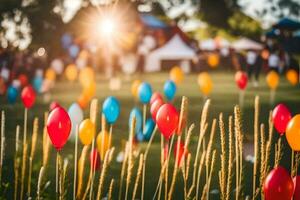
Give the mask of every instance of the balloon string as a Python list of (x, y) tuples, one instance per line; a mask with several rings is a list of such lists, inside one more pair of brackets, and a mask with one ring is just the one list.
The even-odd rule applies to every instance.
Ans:
[(78, 143), (78, 125), (76, 125), (75, 140), (75, 151), (74, 166), (74, 181), (73, 185), (74, 183), (73, 188), (73, 200), (76, 200), (76, 185), (77, 179), (76, 181), (77, 177), (77, 159)]

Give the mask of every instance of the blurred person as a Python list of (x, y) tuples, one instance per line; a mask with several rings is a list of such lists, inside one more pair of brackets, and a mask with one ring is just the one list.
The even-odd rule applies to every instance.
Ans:
[(279, 67), (280, 63), (280, 59), (276, 52), (272, 52), (269, 57), (268, 60), (269, 71), (270, 70), (274, 70), (272, 71), (278, 72)]
[(252, 78), (253, 73), (254, 75), (253, 86), (256, 87), (258, 87), (258, 83), (259, 75), (261, 68), (261, 64), (258, 53), (255, 51), (249, 50), (246, 55), (246, 59), (247, 67), (248, 77), (250, 81)]

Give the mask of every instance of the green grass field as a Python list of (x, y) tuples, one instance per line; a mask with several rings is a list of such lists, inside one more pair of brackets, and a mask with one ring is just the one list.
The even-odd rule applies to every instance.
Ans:
[[(119, 118), (113, 128), (113, 144), (116, 148), (114, 158), (121, 149), (121, 141), (128, 138), (128, 120), (130, 111), (135, 105), (142, 109), (142, 105), (134, 100), (130, 92), (131, 82), (136, 79), (147, 81), (153, 86), (154, 91), (162, 92), (164, 81), (168, 79), (168, 73), (156, 73), (154, 74), (148, 74), (136, 75), (130, 78), (122, 77), (122, 86), (120, 91), (109, 91), (108, 84), (102, 77), (97, 76), (97, 87), (96, 98), (99, 99), (100, 107), (99, 111), (97, 129), (100, 130), (100, 120), (101, 106), (105, 97), (112, 95), (118, 98), (121, 104), (121, 113)], [(6, 191), (2, 185), (2, 196), (6, 199), (12, 199), (13, 189), (13, 161), (15, 149), (15, 129), (18, 124), (23, 126), (23, 119), (24, 111), (23, 106), (19, 99), (15, 105), (9, 105), (4, 97), (0, 97), (0, 110), (6, 111), (6, 124), (5, 133), (7, 140), (3, 172), (2, 171), (3, 182), (8, 183)], [(223, 112), (225, 121), (227, 127), (228, 121), (228, 116), (233, 114), (234, 105), (238, 104), (239, 95), (237, 87), (234, 81), (234, 74), (231, 72), (213, 72), (211, 74), (214, 85), (212, 93), (210, 97), (211, 101), (211, 105), (209, 115), (209, 130), (213, 118), (218, 118), (219, 113)], [(254, 99), (255, 95), (260, 95), (260, 123), (265, 123), (267, 128), (267, 123), (269, 112), (274, 106), (269, 104), (269, 97), (270, 93), (265, 81), (264, 75), (261, 75), (259, 87), (255, 89), (249, 81), (245, 94), (245, 101), (242, 110), (243, 131), (245, 140), (245, 143), (252, 143), (253, 139), (253, 127)], [(179, 110), (182, 95), (187, 96), (189, 100), (188, 113), (188, 124), (195, 123), (196, 126), (192, 135), (189, 151), (192, 152), (192, 160), (194, 159), (199, 131), (199, 121), (204, 101), (197, 84), (197, 74), (186, 75), (184, 82), (178, 86), (178, 91), (174, 103)], [(31, 135), (33, 117), (39, 117), (39, 136), (37, 148), (37, 153), (34, 162), (32, 180), (32, 191), (35, 195), (39, 170), (41, 166), (42, 150), (42, 135), (43, 115), (49, 106), (49, 102), (44, 102), (42, 96), (39, 96), (35, 105), (29, 112), (28, 130)], [(152, 199), (157, 184), (160, 167), (160, 143), (159, 132), (157, 132), (149, 154), (146, 168), (145, 191), (145, 199)], [(51, 94), (51, 100), (57, 101), (66, 109), (80, 96), (81, 86), (77, 83), (70, 83), (64, 80), (57, 82)], [(291, 110), (293, 114), (300, 113), (300, 97), (299, 86), (292, 86), (286, 81), (285, 77), (281, 77), (280, 83), (276, 93), (275, 103), (283, 102), (287, 104)], [(72, 199), (73, 183), (74, 144), (69, 141), (62, 151), (62, 156), (69, 159), (69, 167), (67, 179), (68, 186), (67, 191), (67, 199)], [(56, 155), (53, 147), (51, 151), (49, 166), (46, 170), (46, 179), (50, 181), (50, 185), (43, 193), (46, 199), (54, 199), (55, 195), (55, 161)], [(107, 192), (111, 178), (115, 178), (116, 182), (113, 194), (114, 199), (117, 199), (121, 164), (116, 162), (115, 158), (108, 170), (105, 183), (104, 192)], [(243, 191), (245, 195), (252, 195), (252, 164), (245, 161), (245, 176), (243, 180)], [(216, 160), (216, 165), (211, 186), (211, 190), (219, 190), (218, 176), (217, 172), (220, 168), (220, 160), (218, 156)], [(174, 199), (183, 199), (183, 184), (181, 173), (178, 177), (175, 192)], [(284, 152), (281, 164), (289, 168), (290, 151), (284, 137), (283, 136)], [(213, 147), (219, 151), (220, 147), (219, 128), (217, 130)], [(212, 192), (210, 195), (211, 199), (219, 199), (219, 193)], [(138, 144), (142, 153), (145, 149), (146, 143)], [(136, 174), (138, 159), (136, 159), (133, 174)], [(99, 172), (97, 172), (95, 180), (97, 186), (99, 178)], [(275, 132), (273, 141), (277, 141), (278, 136)], [(87, 108), (85, 111), (85, 117), (89, 117)], [(86, 172), (89, 172), (89, 165), (86, 165)], [(207, 141), (210, 134), (206, 134)], [(147, 116), (150, 117), (149, 108)], [(130, 191), (134, 188), (132, 185)], [(80, 151), (82, 146), (80, 143)], [(169, 170), (171, 176), (171, 170)]]

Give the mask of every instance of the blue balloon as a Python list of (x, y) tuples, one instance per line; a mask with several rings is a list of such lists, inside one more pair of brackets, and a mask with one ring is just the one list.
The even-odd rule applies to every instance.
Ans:
[(138, 88), (138, 94), (140, 101), (144, 104), (150, 103), (148, 102), (150, 101), (152, 94), (152, 89), (150, 84), (146, 82), (142, 82)]
[(41, 91), (43, 80), (44, 79), (40, 76), (36, 76), (33, 80), (32, 84), (34, 89), (35, 89), (36, 92), (40, 93)]
[(10, 86), (7, 91), (7, 98), (8, 102), (12, 104), (16, 102), (18, 95), (18, 89), (14, 88), (16, 87)]
[(134, 117), (136, 118), (135, 134), (136, 133), (138, 133), (142, 131), (142, 126), (143, 120), (142, 113), (139, 108), (136, 107), (132, 109), (130, 113), (129, 120), (129, 126), (131, 129), (131, 123)]
[(68, 50), (69, 54), (72, 58), (76, 58), (80, 50), (78, 46), (74, 44), (70, 46)]
[(63, 35), (61, 39), (62, 47), (65, 49), (67, 49), (71, 46), (72, 42), (72, 36), (70, 34), (67, 33), (63, 34)]
[(145, 124), (145, 126), (143, 131), (144, 139), (147, 141), (149, 141), (153, 132), (155, 125), (155, 123), (152, 118), (148, 118)]
[(102, 111), (105, 116), (106, 119), (108, 123), (113, 124), (117, 120), (120, 113), (120, 106), (119, 102), (115, 97), (111, 96), (107, 98), (106, 98), (102, 106)]
[(145, 138), (143, 133), (141, 131), (137, 133), (136, 136), (137, 141), (142, 142), (143, 142)]
[(169, 80), (165, 82), (164, 87), (164, 93), (168, 101), (174, 100), (172, 99), (175, 97), (176, 91), (176, 84), (171, 80)]

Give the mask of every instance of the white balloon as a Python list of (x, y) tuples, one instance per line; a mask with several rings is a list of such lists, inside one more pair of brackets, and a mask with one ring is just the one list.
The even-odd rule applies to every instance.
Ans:
[(58, 74), (62, 74), (62, 73), (64, 69), (64, 64), (61, 59), (57, 59), (59, 58), (55, 59), (51, 62), (51, 63), (50, 65), (53, 70)]
[(69, 135), (70, 140), (75, 141), (76, 127), (76, 125), (79, 125), (83, 119), (83, 112), (81, 108), (77, 103), (74, 103), (69, 107), (68, 112), (69, 116), (71, 120), (72, 128), (71, 127), (71, 132), (70, 137)]

